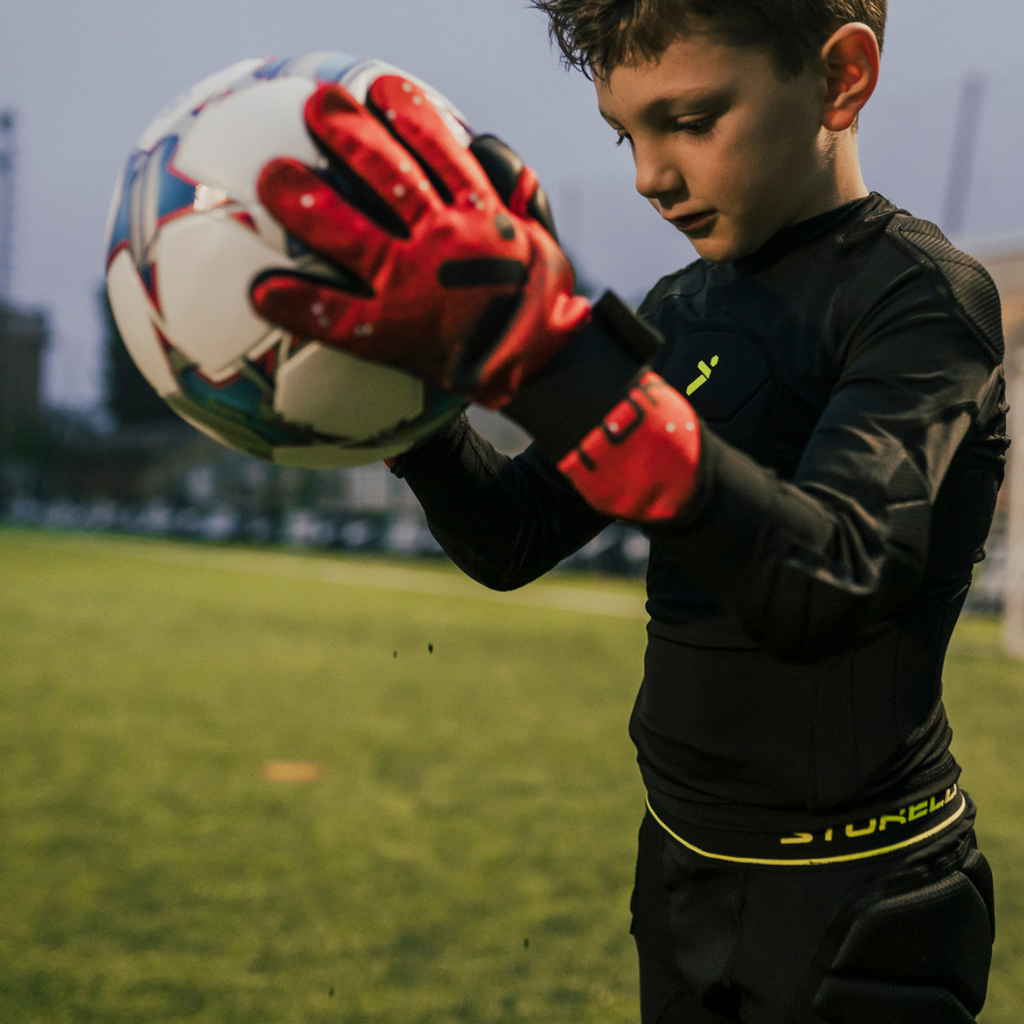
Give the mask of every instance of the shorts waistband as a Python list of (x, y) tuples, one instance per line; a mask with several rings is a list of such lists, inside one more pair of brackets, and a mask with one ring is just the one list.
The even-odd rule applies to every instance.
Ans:
[[(735, 863), (774, 866), (814, 866), (856, 861), (900, 851), (935, 837), (958, 821), (967, 809), (967, 796), (954, 785), (923, 800), (896, 808), (865, 821), (837, 825), (811, 832), (786, 833), (729, 831), (681, 824), (670, 827), (646, 798), (648, 810), (661, 827), (686, 848), (703, 857)], [(685, 837), (675, 830), (685, 831)]]

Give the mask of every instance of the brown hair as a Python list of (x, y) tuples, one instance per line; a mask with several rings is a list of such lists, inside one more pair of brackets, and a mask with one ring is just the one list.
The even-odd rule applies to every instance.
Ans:
[(770, 51), (783, 78), (798, 76), (837, 28), (849, 22), (865, 22), (876, 34), (880, 47), (883, 41), (888, 0), (531, 0), (532, 5), (548, 14), (550, 37), (558, 44), (567, 65), (602, 76), (620, 65), (657, 59), (672, 42), (689, 31), (709, 31), (739, 46), (760, 46)]

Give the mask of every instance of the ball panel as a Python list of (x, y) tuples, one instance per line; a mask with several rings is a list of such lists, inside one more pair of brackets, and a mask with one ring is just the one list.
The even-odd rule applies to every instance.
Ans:
[(129, 231), (128, 222), (130, 213), (124, 195), (126, 172), (124, 170), (117, 180), (108, 213), (104, 238), (108, 264), (113, 254), (113, 250), (127, 243)]
[(362, 360), (341, 351), (314, 342), (308, 344), (281, 366), (277, 373), (274, 408), (284, 418), (294, 422), (306, 424), (319, 433), (358, 439), (375, 437), (419, 416), (423, 412), (425, 388), (422, 382), (398, 370)]
[(216, 411), (253, 429), (271, 443), (275, 441), (294, 441), (297, 437), (308, 438), (309, 430), (276, 424), (270, 401), (270, 388), (262, 382), (257, 373), (239, 374), (220, 383), (210, 381), (193, 366), (178, 370), (179, 390), (186, 397), (212, 412)]
[(273, 252), (255, 232), (219, 210), (206, 213), (184, 216), (164, 225), (152, 249), (152, 261), (157, 268), (160, 303), (164, 319), (171, 326), (173, 344), (212, 379), (220, 379), (237, 369), (238, 361), (264, 339), (273, 328), (255, 313), (249, 301), (249, 286), (255, 275), (271, 266), (290, 264), (284, 255)]
[(178, 392), (178, 384), (169, 364), (154, 325), (155, 312), (128, 250), (121, 250), (110, 265), (107, 275), (108, 296), (118, 329), (133, 360), (140, 371), (159, 394), (165, 397)]
[(429, 396), (427, 409), (416, 421), (386, 436), (370, 441), (341, 445), (322, 444), (302, 446), (286, 445), (273, 447), (271, 459), (274, 463), (311, 468), (350, 467), (368, 464), (402, 454), (414, 444), (428, 436), (460, 413), (468, 405), (464, 399), (444, 393), (435, 393)]
[(257, 205), (256, 182), (260, 168), (275, 157), (290, 156), (314, 167), (322, 164), (323, 160), (306, 130), (303, 115), (305, 103), (315, 89), (315, 83), (305, 78), (289, 77), (270, 81), (217, 100), (204, 110), (191, 129), (181, 140), (173, 162), (179, 171), (208, 185), (222, 188), (237, 202)]
[(362, 62), (362, 58), (342, 53), (319, 53), (311, 55), (300, 64), (296, 64), (293, 73), (301, 73), (307, 69), (312, 76), (323, 82), (341, 82), (345, 76), (355, 67)]
[(281, 446), (273, 448), (270, 460), (276, 464), (312, 469), (360, 466), (396, 456), (407, 450), (411, 442), (405, 440), (404, 444), (396, 442), (369, 448), (357, 448), (341, 445), (324, 444), (300, 446)]
[(250, 75), (266, 61), (261, 58), (252, 58), (237, 62), (228, 67), (205, 78), (171, 102), (145, 129), (137, 144), (138, 149), (149, 150), (164, 136), (170, 133), (178, 123), (212, 97), (222, 93), (240, 80)]
[(241, 420), (234, 420), (219, 413), (212, 412), (182, 395), (167, 395), (166, 401), (182, 419), (222, 444), (270, 462), (273, 456), (273, 448), (267, 440)]

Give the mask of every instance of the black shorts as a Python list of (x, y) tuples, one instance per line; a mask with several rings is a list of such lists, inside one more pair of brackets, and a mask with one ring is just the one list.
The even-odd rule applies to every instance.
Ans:
[(684, 847), (648, 812), (640, 831), (632, 929), (639, 953), (642, 1023), (650, 1024), (972, 1024), (985, 999), (994, 926), (991, 870), (975, 844), (971, 809), (944, 833), (913, 849), (864, 861), (812, 866), (764, 866), (713, 861)]

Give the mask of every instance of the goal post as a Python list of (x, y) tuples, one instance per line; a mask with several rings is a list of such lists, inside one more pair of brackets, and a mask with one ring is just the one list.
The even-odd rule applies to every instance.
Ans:
[(999, 504), (1003, 518), (1003, 534), (1007, 546), (1001, 583), (1003, 612), (1003, 648), (1011, 655), (1024, 659), (1024, 236), (1006, 240), (985, 250), (985, 245), (965, 247), (975, 255), (990, 274), (999, 291), (1002, 306), (1005, 355), (1004, 365), (1007, 383), (1007, 400), (1011, 408), (1007, 428), (1011, 443), (1007, 456), (1006, 473)]
[(1011, 410), (1009, 418), (1009, 432), (1011, 444), (1008, 454), (1008, 471), (1006, 485), (1009, 489), (1007, 542), (1008, 546), (1004, 595), (1003, 641), (1006, 652), (1024, 660), (1024, 346), (1019, 343), (1011, 347), (1007, 354), (1006, 366), (1007, 378), (1007, 395)]

